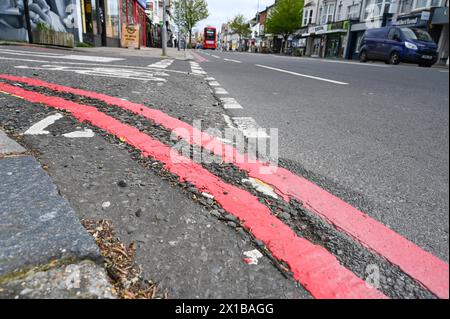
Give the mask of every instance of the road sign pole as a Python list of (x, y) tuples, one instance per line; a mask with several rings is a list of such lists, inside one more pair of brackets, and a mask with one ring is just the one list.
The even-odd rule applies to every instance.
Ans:
[(163, 0), (163, 18), (162, 37), (162, 54), (163, 56), (167, 56), (167, 27), (166, 22), (167, 24), (166, 0)]
[(31, 26), (30, 16), (29, 5), (28, 0), (26, 0), (22, 3), (24, 3), (24, 11), (25, 17), (29, 43), (33, 43), (33, 36)]

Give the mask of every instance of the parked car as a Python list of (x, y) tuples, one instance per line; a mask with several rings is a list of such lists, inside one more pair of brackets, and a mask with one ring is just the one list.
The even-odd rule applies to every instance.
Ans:
[(417, 28), (401, 27), (393, 26), (367, 30), (364, 35), (359, 49), (361, 62), (366, 62), (369, 60), (381, 60), (394, 65), (401, 63), (399, 62), (415, 63), (423, 67), (430, 67), (437, 62), (437, 54), (438, 47), (431, 37), (426, 31)]

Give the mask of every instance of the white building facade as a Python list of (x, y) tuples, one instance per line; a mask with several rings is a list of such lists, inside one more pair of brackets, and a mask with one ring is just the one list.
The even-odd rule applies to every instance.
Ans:
[(358, 48), (364, 32), (369, 29), (393, 25), (399, 25), (423, 29), (429, 32), (433, 39), (439, 46), (439, 63), (444, 64), (448, 62), (448, 40), (449, 36), (448, 15), (448, 0), (305, 0), (302, 21), (302, 27), (297, 34), (299, 46), (303, 55), (326, 58), (338, 58), (357, 59), (359, 55)]

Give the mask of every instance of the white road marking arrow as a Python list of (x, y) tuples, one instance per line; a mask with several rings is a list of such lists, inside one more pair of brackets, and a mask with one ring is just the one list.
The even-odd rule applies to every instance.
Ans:
[(49, 131), (45, 130), (47, 127), (53, 124), (59, 119), (63, 117), (64, 116), (58, 113), (57, 114), (51, 115), (47, 117), (33, 125), (26, 131), (25, 130), (24, 135), (46, 135), (50, 133)]
[[(22, 134), (27, 135), (47, 135), (51, 133), (44, 129), (53, 124), (64, 116), (58, 113), (49, 116), (45, 118), (33, 125), (26, 131)], [(90, 129), (85, 128), (81, 131), (76, 131), (67, 133), (61, 135), (67, 138), (89, 138), (95, 136), (94, 132)]]
[(250, 265), (257, 265), (258, 263), (258, 258), (259, 260), (262, 256), (263, 257), (262, 253), (256, 249), (255, 250), (244, 252), (244, 254), (246, 257), (246, 262)]

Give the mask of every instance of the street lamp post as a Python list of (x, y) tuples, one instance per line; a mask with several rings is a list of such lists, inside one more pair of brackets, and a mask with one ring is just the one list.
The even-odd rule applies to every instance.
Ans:
[(166, 0), (163, 0), (163, 18), (162, 37), (162, 54), (163, 56), (167, 56), (167, 24), (166, 26), (167, 19), (166, 4)]

